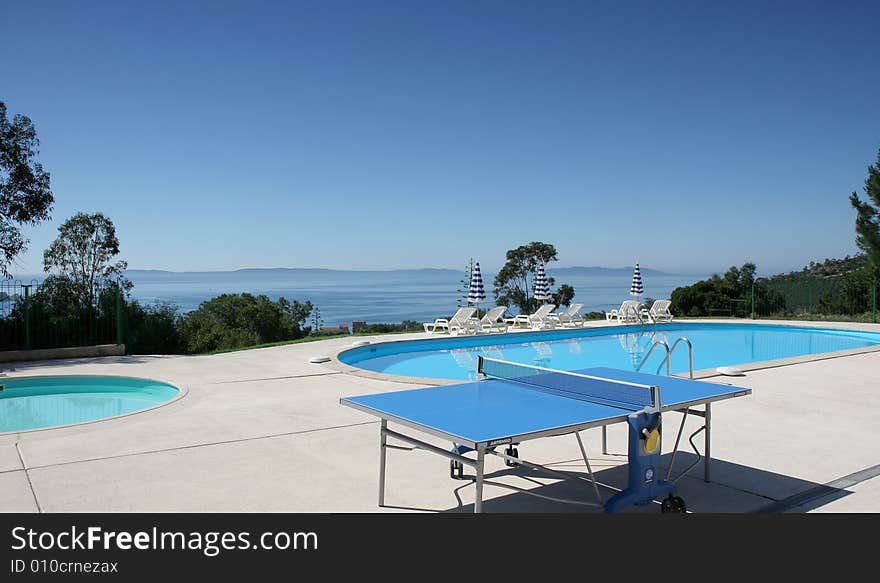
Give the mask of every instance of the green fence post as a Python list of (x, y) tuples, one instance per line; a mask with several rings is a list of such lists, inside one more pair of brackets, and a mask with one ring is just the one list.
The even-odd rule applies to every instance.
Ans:
[(24, 324), (25, 330), (24, 349), (27, 350), (31, 349), (31, 324), (29, 300), (30, 285), (22, 285), (22, 289), (24, 290)]
[(124, 344), (124, 336), (123, 313), (123, 307), (122, 294), (121, 290), (118, 290), (116, 300), (116, 340), (117, 344)]
[(755, 306), (755, 286), (754, 281), (751, 286), (751, 319), (755, 319), (756, 317)]
[(872, 323), (877, 323), (877, 315), (876, 296), (877, 284), (876, 280), (871, 282), (870, 287), (870, 301), (871, 319)]

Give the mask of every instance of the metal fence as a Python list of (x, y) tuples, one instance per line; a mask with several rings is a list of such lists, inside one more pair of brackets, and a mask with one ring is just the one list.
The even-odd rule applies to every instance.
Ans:
[(87, 346), (122, 342), (125, 335), (125, 311), (122, 297), (118, 296), (112, 306), (77, 308), (67, 307), (63, 310), (52, 309), (38, 294), (38, 282), (0, 281), (0, 351)]
[(744, 297), (719, 300), (710, 310), (709, 316), (724, 317), (842, 321), (878, 322), (878, 297), (880, 286), (877, 282), (829, 278), (825, 280), (810, 280), (780, 283), (756, 283)]

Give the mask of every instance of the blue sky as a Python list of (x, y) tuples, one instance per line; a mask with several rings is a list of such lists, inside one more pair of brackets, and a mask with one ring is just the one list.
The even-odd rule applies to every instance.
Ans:
[(7, 48), (0, 79), (0, 97), (11, 111), (32, 117), (42, 141), (41, 161), (51, 173), (56, 202), (52, 222), (25, 230), (32, 244), (15, 271), (34, 273), (59, 224), (76, 211), (103, 212), (115, 221), (129, 267), (180, 270), (234, 269), (242, 267), (461, 268), (472, 255), (489, 271), (502, 264), (505, 250), (533, 240), (552, 242), (559, 250), (559, 265), (646, 266), (679, 272), (706, 272), (752, 260), (762, 273), (798, 268), (809, 261), (855, 252), (849, 192), (859, 190), (880, 146), (876, 26), (879, 3), (564, 2), (114, 2), (30, 2), (0, 7), (0, 32)]

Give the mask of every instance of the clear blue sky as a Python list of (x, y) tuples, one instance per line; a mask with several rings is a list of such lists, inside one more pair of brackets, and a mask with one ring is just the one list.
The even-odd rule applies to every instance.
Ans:
[(105, 212), (117, 225), (124, 257), (132, 268), (200, 270), (252, 267), (317, 267), (346, 268), (462, 267), (472, 255), (488, 270), (502, 264), (504, 250), (536, 239), (555, 243), (561, 265), (645, 266), (681, 272), (706, 272), (752, 259), (763, 273), (800, 267), (810, 260), (856, 252), (848, 193), (860, 189), (880, 144), (877, 3), (557, 2), (54, 2), (4, 4), (0, 16), (5, 59), (0, 67), (0, 101), (33, 119), (42, 142), (41, 161), (51, 173), (56, 202), (52, 223), (26, 229), (32, 245), (15, 270), (34, 273), (59, 224), (76, 211)]

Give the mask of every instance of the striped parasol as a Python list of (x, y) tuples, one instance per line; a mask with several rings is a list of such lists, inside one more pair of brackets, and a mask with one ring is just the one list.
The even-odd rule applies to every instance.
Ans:
[(549, 283), (546, 274), (543, 262), (538, 265), (537, 273), (534, 282), (534, 298), (542, 302), (551, 299)]
[(486, 300), (486, 296), (482, 279), (479, 263), (475, 262), (471, 275), (467, 302), (469, 303), (478, 304)]
[(635, 296), (641, 296), (644, 292), (644, 290), (639, 264), (637, 263), (634, 270), (633, 277), (630, 290), (630, 295)]

